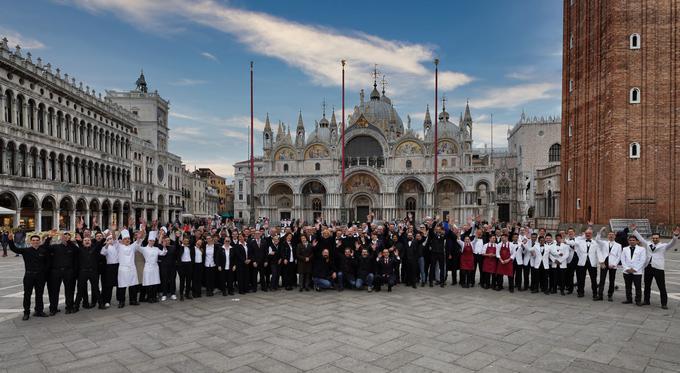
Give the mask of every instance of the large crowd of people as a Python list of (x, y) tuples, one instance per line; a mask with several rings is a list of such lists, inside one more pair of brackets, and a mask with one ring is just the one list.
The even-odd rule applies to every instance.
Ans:
[[(472, 216), (461, 226), (435, 216), (416, 223), (410, 217), (394, 222), (376, 222), (370, 214), (365, 223), (328, 224), (319, 219), (312, 224), (289, 220), (280, 226), (270, 226), (265, 218), (254, 227), (237, 227), (230, 221), (215, 220), (189, 225), (136, 222), (131, 218), (125, 226), (100, 229), (95, 222), (91, 228), (79, 222), (75, 233), (51, 231), (45, 237), (30, 235), (27, 245), (16, 245), (12, 233), (7, 238), (9, 249), (22, 256), (25, 264), (23, 309), (25, 321), (29, 319), (32, 293), (35, 293), (34, 316), (44, 317), (43, 292), (47, 284), (50, 316), (57, 315), (62, 283), (65, 295), (65, 313), (70, 314), (91, 308), (108, 309), (113, 302), (113, 288), (118, 308), (156, 302), (195, 300), (204, 296), (244, 294), (259, 291), (320, 291), (353, 289), (371, 292), (390, 291), (399, 284), (411, 287), (458, 285), (463, 288), (480, 286), (484, 289), (520, 291), (535, 293), (586, 296), (586, 277), (590, 277), (590, 289), (593, 301), (603, 301), (607, 282), (607, 301), (613, 301), (617, 271), (622, 271), (625, 285), (625, 304), (650, 305), (652, 281), (656, 280), (662, 308), (667, 309), (664, 269), (664, 253), (678, 242), (680, 227), (676, 227), (671, 242), (662, 243), (657, 233), (646, 239), (632, 226), (619, 232), (593, 231), (592, 225), (578, 235), (574, 229), (554, 233), (520, 224), (503, 224)], [(644, 277), (644, 295), (641, 289)]]

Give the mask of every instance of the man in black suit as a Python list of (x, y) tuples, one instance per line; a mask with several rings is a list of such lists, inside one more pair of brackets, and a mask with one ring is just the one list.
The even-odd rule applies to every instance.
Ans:
[(246, 294), (249, 290), (250, 283), (249, 272), (249, 264), (246, 251), (247, 244), (245, 241), (245, 237), (243, 233), (239, 233), (237, 236), (237, 241), (232, 247), (234, 259), (234, 264), (236, 267), (236, 275), (238, 284), (239, 294)]
[(40, 235), (32, 235), (29, 242), (30, 246), (23, 248), (16, 248), (14, 241), (14, 233), (9, 233), (8, 242), (10, 250), (16, 254), (22, 256), (25, 266), (25, 272), (23, 280), (24, 293), (23, 300), (24, 315), (23, 320), (29, 320), (31, 300), (31, 295), (35, 289), (35, 311), (34, 316), (41, 317), (48, 317), (44, 312), (43, 295), (45, 284), (45, 280), (48, 267), (48, 257), (47, 246), (50, 246), (51, 238), (57, 233), (53, 230), (41, 245)]
[[(77, 235), (78, 253), (78, 288), (73, 312), (77, 312), (82, 302), (83, 308), (88, 309), (93, 307), (100, 301), (99, 276), (98, 268), (103, 242), (97, 241), (89, 237), (82, 238), (81, 241)], [(91, 290), (91, 301), (88, 301), (87, 283), (90, 282)], [(103, 304), (100, 302), (100, 308), (103, 308)]]
[(178, 251), (176, 245), (172, 245), (171, 242), (170, 237), (164, 235), (164, 236), (161, 240), (161, 245), (158, 247), (162, 250), (167, 250), (167, 252), (160, 263), (160, 268), (162, 283), (161, 282), (162, 300), (167, 300), (168, 297), (173, 300), (177, 300), (176, 293), (176, 279), (177, 273)]
[(396, 284), (396, 277), (395, 270), (400, 259), (398, 250), (395, 250), (393, 258), (390, 255), (389, 251), (386, 247), (382, 252), (382, 256), (378, 258), (376, 269), (376, 291), (380, 291), (382, 285), (387, 284), (388, 288), (388, 292), (391, 292), (392, 287)]
[(47, 246), (48, 252), (50, 256), (52, 265), (47, 284), (50, 304), (49, 309), (49, 314), (53, 316), (60, 311), (58, 308), (59, 295), (62, 282), (64, 283), (65, 293), (66, 313), (69, 314), (73, 312), (75, 288), (76, 284), (76, 276), (78, 253), (78, 248), (71, 240), (71, 236), (69, 232), (65, 232), (62, 236), (62, 242), (59, 244)]
[(250, 280), (251, 290), (256, 293), (257, 289), (258, 273), (259, 275), (261, 291), (267, 291), (266, 284), (266, 268), (267, 262), (268, 244), (267, 240), (262, 238), (262, 232), (258, 230), (259, 231), (255, 231), (254, 237), (248, 244), (248, 257), (251, 261), (250, 268)]
[(236, 269), (236, 253), (236, 249), (231, 244), (231, 237), (224, 237), (223, 245), (218, 249), (215, 257), (218, 270), (219, 282), (218, 286), (221, 291), (223, 296), (234, 294), (234, 276)]
[(180, 297), (180, 301), (183, 301), (185, 297), (188, 299), (192, 299), (191, 288), (192, 290), (193, 268), (193, 264), (195, 260), (195, 250), (194, 245), (191, 244), (188, 237), (181, 239), (181, 231), (177, 230), (176, 233), (175, 247), (176, 245), (176, 253), (178, 265), (177, 265), (180, 281), (180, 286), (179, 291)]
[(404, 280), (407, 285), (416, 288), (417, 282), (418, 261), (422, 254), (421, 246), (417, 240), (415, 240), (412, 232), (408, 232), (406, 239), (402, 244), (403, 248), (404, 266), (406, 270), (406, 275)]

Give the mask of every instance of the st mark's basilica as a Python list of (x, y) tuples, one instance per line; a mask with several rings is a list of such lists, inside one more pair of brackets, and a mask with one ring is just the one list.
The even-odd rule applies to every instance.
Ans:
[[(381, 94), (375, 81), (368, 99), (362, 89), (359, 95), (359, 103), (347, 117), (345, 137), (345, 181), (341, 184), (342, 153), (341, 140), (342, 127), (333, 110), (329, 121), (324, 111), (321, 119), (315, 122), (313, 132), (308, 135), (300, 113), (295, 131), (280, 123), (273, 129), (268, 114), (262, 136), (263, 144), (262, 155), (255, 158), (255, 197), (256, 217), (268, 217), (274, 222), (286, 219), (301, 219), (311, 223), (319, 216), (328, 221), (364, 221), (371, 211), (378, 220), (402, 219), (410, 212), (416, 217), (439, 214), (448, 215), (450, 220), (464, 221), (467, 216), (474, 215), (496, 216), (498, 212), (492, 189), (496, 175), (491, 155), (487, 150), (474, 148), (472, 139), (473, 123), (468, 104), (456, 123), (452, 121), (443, 101), (441, 111), (438, 115), (438, 188), (434, 189), (434, 150), (435, 130), (428, 106), (425, 116), (422, 135), (411, 129), (410, 116), (405, 125), (383, 88)], [(245, 160), (235, 164), (235, 216), (247, 222), (250, 218), (249, 193), (250, 161)]]

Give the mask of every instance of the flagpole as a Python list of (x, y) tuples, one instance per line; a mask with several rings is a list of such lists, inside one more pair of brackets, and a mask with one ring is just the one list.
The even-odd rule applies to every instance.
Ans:
[(438, 126), (439, 119), (438, 121), (438, 69), (439, 59), (435, 58), (434, 62), (435, 66), (435, 93), (434, 112), (435, 116), (434, 143), (434, 189), (433, 200), (434, 212), (436, 213), (438, 209), (436, 205), (437, 201), (438, 187)]
[(250, 63), (250, 110), (251, 114), (250, 133), (250, 224), (254, 227), (255, 222), (254, 185), (254, 124), (253, 83), (253, 60)]
[(341, 219), (344, 223), (347, 215), (345, 210), (344, 201), (344, 192), (345, 170), (345, 68), (346, 60), (343, 59), (341, 62), (342, 68), (342, 119), (341, 150), (341, 173), (340, 188), (341, 196), (340, 194)]

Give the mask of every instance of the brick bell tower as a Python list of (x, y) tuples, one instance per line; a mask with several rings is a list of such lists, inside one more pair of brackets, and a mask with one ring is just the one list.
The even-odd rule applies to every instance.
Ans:
[(563, 50), (561, 187), (560, 218), (562, 222), (607, 224), (610, 218), (648, 218), (654, 224), (680, 224), (680, 161), (679, 124), (680, 100), (678, 90), (680, 63), (680, 0), (656, 0), (644, 2), (629, 0), (564, 0)]

